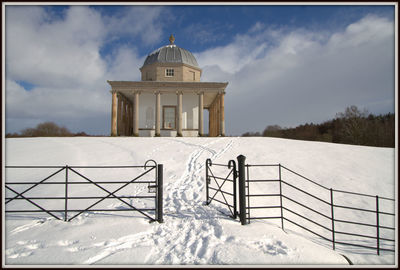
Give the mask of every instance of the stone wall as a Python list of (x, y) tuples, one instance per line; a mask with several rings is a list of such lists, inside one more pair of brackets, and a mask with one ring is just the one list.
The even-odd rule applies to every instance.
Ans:
[[(141, 69), (141, 75), (142, 73), (141, 80), (144, 81), (170, 81), (174, 82), (183, 81), (191, 81), (200, 82), (201, 70), (192, 67), (184, 64), (164, 63), (154, 63), (146, 66)], [(166, 77), (166, 69), (174, 69), (174, 76), (170, 77)]]

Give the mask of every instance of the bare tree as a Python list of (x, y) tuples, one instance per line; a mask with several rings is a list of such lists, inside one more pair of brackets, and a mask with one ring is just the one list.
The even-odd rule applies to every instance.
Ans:
[(282, 128), (278, 125), (270, 125), (266, 127), (263, 132), (262, 135), (266, 137), (281, 137), (282, 134), (281, 133)]
[(341, 133), (342, 139), (346, 142), (354, 144), (361, 145), (366, 143), (368, 124), (366, 118), (368, 114), (367, 110), (360, 111), (355, 104), (351, 106), (346, 108), (345, 112), (337, 113), (336, 117), (342, 120), (341, 123), (342, 125), (340, 129)]

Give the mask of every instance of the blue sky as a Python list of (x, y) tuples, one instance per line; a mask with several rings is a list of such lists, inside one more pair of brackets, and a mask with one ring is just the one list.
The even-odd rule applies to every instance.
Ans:
[[(224, 46), (232, 42), (237, 34), (244, 33), (253, 27), (257, 21), (274, 28), (286, 28), (286, 31), (297, 28), (306, 28), (310, 30), (336, 31), (345, 29), (347, 25), (360, 19), (368, 14), (373, 14), (392, 19), (394, 18), (394, 8), (390, 6), (322, 6), (318, 5), (314, 6), (281, 6), (283, 5), (263, 6), (256, 5), (250, 6), (245, 6), (241, 5), (233, 6), (210, 6), (185, 5), (181, 6), (171, 6), (167, 7), (168, 12), (165, 13), (166, 18), (161, 21), (167, 24), (162, 27), (167, 38), (169, 33), (173, 33), (176, 37), (176, 41), (182, 48), (189, 48), (193, 52), (203, 51), (216, 46)], [(122, 40), (129, 42), (138, 46), (140, 54), (144, 54), (148, 53), (149, 45), (137, 43), (137, 40), (124, 36)], [(119, 13), (125, 7), (112, 7), (97, 6), (93, 7), (104, 14), (109, 14), (113, 12)], [(157, 42), (155, 47), (164, 45), (169, 41), (165, 38)], [(115, 44), (110, 44), (111, 47)]]
[[(347, 106), (356, 105), (373, 113), (394, 112), (394, 6), (365, 5), (351, 6), (316, 5), (312, 6), (266, 5), (249, 6), (239, 5), (211, 6), (207, 5), (119, 6), (8, 6), (6, 8), (6, 38), (3, 42), (6, 46), (6, 132), (16, 132), (44, 121), (54, 121), (74, 131), (84, 131), (91, 134), (109, 134), (111, 98), (106, 80), (140, 80), (140, 69), (147, 54), (168, 43), (168, 38), (171, 33), (175, 35), (177, 45), (192, 52), (203, 70), (202, 81), (228, 81), (226, 100), (226, 125), (227, 135), (239, 135), (247, 131), (261, 131), (268, 125), (276, 124), (286, 127), (312, 122), (317, 123), (332, 119), (337, 112), (343, 111)], [(239, 114), (237, 106), (247, 108)]]

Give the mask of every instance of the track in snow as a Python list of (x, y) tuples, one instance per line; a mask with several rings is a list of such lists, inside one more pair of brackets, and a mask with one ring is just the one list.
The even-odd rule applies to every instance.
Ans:
[(226, 239), (223, 235), (223, 230), (218, 219), (227, 218), (214, 209), (203, 205), (204, 198), (200, 195), (204, 192), (204, 174), (205, 162), (207, 158), (215, 159), (231, 148), (234, 143), (235, 139), (230, 139), (225, 146), (217, 151), (211, 148), (215, 143), (227, 141), (225, 138), (219, 138), (204, 145), (191, 144), (178, 139), (170, 140), (195, 148), (187, 160), (185, 169), (181, 177), (175, 182), (170, 181), (164, 188), (164, 224), (156, 224), (152, 231), (130, 235), (108, 242), (101, 242), (97, 244), (103, 247), (102, 251), (86, 260), (84, 264), (94, 264), (102, 263), (102, 260), (121, 251), (138, 247), (152, 247), (144, 261), (147, 264), (195, 264), (218, 263), (217, 258), (213, 258), (214, 254), (213, 249), (216, 245), (223, 245), (228, 241), (234, 241), (233, 237)]
[[(209, 263), (213, 261), (213, 257), (212, 247), (218, 244), (223, 244), (226, 240), (222, 234), (222, 227), (218, 220), (220, 214), (203, 205), (203, 199), (201, 195), (204, 189), (204, 171), (205, 161), (207, 157), (215, 159), (232, 147), (235, 139), (229, 140), (227, 144), (217, 152), (211, 148), (212, 145), (224, 139), (216, 139), (204, 145), (198, 145), (190, 144), (177, 140), (178, 142), (198, 148), (192, 152), (187, 161), (185, 170), (180, 179), (166, 188), (168, 192), (164, 200), (165, 206), (165, 224), (157, 229), (154, 240), (155, 248), (146, 260), (150, 263), (163, 264), (190, 264)], [(156, 244), (160, 241), (164, 242), (161, 249)], [(204, 154), (208, 154), (206, 158)]]

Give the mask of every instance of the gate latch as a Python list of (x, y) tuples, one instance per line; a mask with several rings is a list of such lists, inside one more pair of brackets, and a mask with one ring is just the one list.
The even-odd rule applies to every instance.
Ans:
[(149, 185), (148, 188), (148, 192), (151, 193), (156, 193), (156, 192), (158, 185)]

